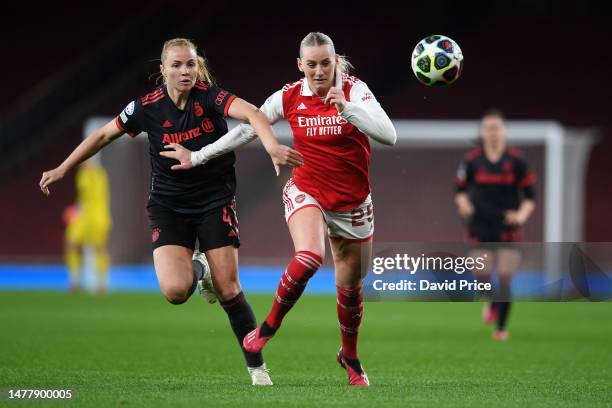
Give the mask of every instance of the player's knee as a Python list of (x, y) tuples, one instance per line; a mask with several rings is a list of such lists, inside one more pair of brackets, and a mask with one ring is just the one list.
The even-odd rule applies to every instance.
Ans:
[(219, 299), (223, 301), (229, 300), (235, 298), (241, 291), (240, 284), (238, 280), (231, 280), (225, 282), (219, 283), (215, 286), (215, 290)]
[(168, 302), (174, 305), (182, 304), (186, 302), (190, 296), (190, 288), (186, 288), (181, 285), (174, 285), (168, 287), (163, 290), (163, 294)]
[(316, 255), (319, 259), (323, 260), (325, 257), (325, 246), (312, 245), (304, 249), (297, 250), (296, 253), (301, 252), (305, 252), (310, 253)]

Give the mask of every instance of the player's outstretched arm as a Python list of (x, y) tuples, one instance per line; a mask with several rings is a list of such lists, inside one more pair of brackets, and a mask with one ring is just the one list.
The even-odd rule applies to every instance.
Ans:
[[(165, 147), (170, 150), (160, 153), (162, 156), (178, 160), (181, 163), (170, 167), (174, 170), (185, 170), (199, 165), (203, 165), (210, 160), (234, 150), (239, 147), (257, 138), (257, 134), (252, 126), (248, 124), (242, 124), (233, 128), (215, 142), (205, 146), (200, 150), (192, 152), (181, 146), (176, 144), (170, 144)], [(269, 124), (263, 128), (267, 128), (282, 118), (282, 93), (279, 91), (268, 99), (261, 109), (268, 123)], [(248, 111), (257, 110), (253, 106), (236, 98), (229, 109), (229, 115), (237, 119), (244, 120), (249, 120), (247, 115)], [(287, 163), (294, 166), (302, 164), (301, 154), (291, 150), (292, 157), (297, 160)], [(236, 102), (246, 104), (247, 112), (242, 114), (233, 110)], [(276, 138), (272, 132), (273, 141), (277, 146)], [(288, 152), (287, 147), (283, 146), (281, 148)], [(239, 106), (238, 111), (241, 110)]]
[(397, 138), (396, 131), (390, 119), (375, 98), (365, 83), (359, 82), (352, 87), (350, 97), (351, 101), (346, 101), (343, 90), (332, 86), (325, 99), (325, 103), (333, 103), (336, 107), (340, 115), (354, 125), (362, 132), (370, 138), (379, 143), (393, 146), (396, 142)]
[(43, 172), (39, 185), (42, 192), (47, 196), (50, 194), (49, 185), (63, 178), (65, 174), (84, 161), (95, 154), (105, 146), (123, 134), (124, 132), (118, 128), (114, 119), (95, 131), (80, 143), (66, 159), (59, 166), (54, 169)]
[(280, 145), (267, 117), (260, 109), (249, 103), (237, 97), (230, 107), (228, 112), (230, 117), (239, 120), (248, 121), (261, 140), (266, 150), (272, 159), (277, 176), (280, 172), (279, 165), (289, 165), (295, 167), (303, 165), (303, 159), (301, 153), (287, 146)]
[(204, 164), (210, 160), (234, 150), (239, 147), (255, 139), (257, 136), (251, 127), (245, 124), (241, 124), (233, 128), (215, 142), (205, 146), (199, 150), (195, 151), (191, 151), (179, 144), (175, 143), (171, 143), (163, 147), (168, 150), (160, 152), (161, 156), (179, 161), (179, 164), (171, 166), (171, 170), (187, 170), (200, 165)]

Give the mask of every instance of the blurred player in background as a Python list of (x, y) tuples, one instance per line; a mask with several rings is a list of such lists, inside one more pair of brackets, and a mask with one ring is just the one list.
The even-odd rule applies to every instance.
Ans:
[[(77, 147), (59, 167), (43, 173), (39, 186), (45, 195), (49, 195), (49, 185), (59, 180), (70, 170), (125, 133), (134, 136), (142, 132), (148, 133), (151, 168), (150, 197), (147, 207), (151, 226), (154, 264), (161, 290), (171, 304), (183, 304), (199, 285), (204, 296), (211, 304), (218, 296), (241, 348), (243, 337), (257, 326), (255, 317), (243, 294), (238, 277), (238, 260), (237, 249), (240, 245), (235, 204), (235, 156), (233, 152), (221, 156), (203, 166), (184, 172), (172, 172), (174, 160), (164, 157), (164, 149), (175, 148), (182, 144), (195, 151), (215, 141), (228, 131), (225, 116), (248, 122), (255, 128), (272, 160), (277, 172), (280, 164), (301, 165), (301, 155), (288, 147), (279, 145), (265, 115), (254, 106), (215, 85), (208, 71), (206, 63), (190, 40), (179, 38), (167, 41), (162, 48), (160, 71), (164, 84), (144, 97), (130, 102), (119, 116), (94, 132)], [(254, 385), (272, 385), (261, 353), (242, 350)], [(194, 252), (196, 239), (199, 243), (199, 251)]]
[[(486, 323), (496, 322), (496, 329), (492, 337), (497, 340), (506, 340), (508, 336), (506, 325), (511, 305), (511, 280), (514, 272), (520, 264), (521, 252), (511, 244), (521, 240), (521, 227), (527, 222), (535, 207), (535, 175), (529, 168), (520, 151), (506, 145), (506, 130), (504, 115), (496, 109), (490, 109), (483, 115), (480, 128), (480, 146), (466, 154), (457, 171), (455, 201), (460, 215), (467, 223), (468, 241), (477, 246), (470, 255), (474, 257), (486, 257), (485, 269), (474, 271), (479, 281), (490, 282), (492, 272), (496, 270), (499, 277), (499, 283), (491, 302), (485, 304), (483, 318)], [(486, 243), (497, 243), (488, 247)]]
[[(337, 310), (342, 346), (337, 354), (337, 360), (347, 371), (350, 385), (366, 386), (370, 383), (359, 359), (357, 347), (358, 331), (363, 317), (362, 282), (370, 262), (374, 224), (373, 208), (369, 184), (370, 138), (382, 144), (393, 145), (396, 140), (396, 133), (392, 123), (365, 83), (347, 73), (351, 66), (345, 58), (336, 54), (332, 39), (325, 34), (312, 32), (301, 41), (298, 69), (305, 74), (305, 78), (286, 85), (271, 96), (261, 108), (272, 124), (284, 118), (290, 123), (294, 137), (295, 149), (303, 154), (304, 164), (296, 169), (284, 189), (285, 216), (296, 251), (280, 281), (272, 308), (262, 325), (245, 337), (243, 345), (248, 351), (259, 352), (280, 327), (282, 320), (299, 298), (310, 279), (322, 264), (325, 254), (325, 237), (327, 232), (334, 262), (337, 291)], [(234, 129), (217, 142), (197, 152), (177, 151), (172, 156), (181, 162), (181, 169), (204, 163), (255, 138), (253, 128), (243, 125)]]
[(66, 225), (65, 242), (65, 261), (70, 274), (71, 286), (71, 291), (79, 291), (81, 279), (80, 274), (82, 263), (82, 251), (84, 246), (89, 246), (94, 250), (95, 258), (96, 282), (95, 289), (97, 293), (104, 293), (106, 289), (107, 276), (110, 260), (107, 248), (107, 241), (111, 226), (110, 203), (108, 178), (104, 168), (90, 159), (80, 165), (76, 175), (77, 193), (77, 203), (68, 207), (64, 212), (64, 221)]

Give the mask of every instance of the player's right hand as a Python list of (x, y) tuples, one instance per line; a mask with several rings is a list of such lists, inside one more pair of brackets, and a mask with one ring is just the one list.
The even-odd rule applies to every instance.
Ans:
[(64, 174), (59, 168), (55, 168), (55, 169), (43, 172), (41, 179), (39, 183), (39, 186), (42, 192), (46, 196), (50, 196), (50, 191), (48, 187), (51, 184), (63, 178)]
[(287, 146), (283, 145), (278, 145), (269, 153), (272, 159), (277, 177), (280, 173), (280, 165), (288, 165), (294, 167), (300, 167), (303, 163), (303, 158), (301, 153)]
[(161, 156), (179, 161), (180, 164), (175, 164), (171, 166), (171, 170), (186, 170), (190, 169), (194, 167), (190, 157), (192, 152), (188, 149), (177, 143), (171, 143), (163, 147), (168, 150), (166, 150), (159, 153)]
[(459, 213), (462, 218), (467, 219), (472, 216), (474, 212), (474, 208), (472, 204), (468, 202), (461, 204), (458, 208)]

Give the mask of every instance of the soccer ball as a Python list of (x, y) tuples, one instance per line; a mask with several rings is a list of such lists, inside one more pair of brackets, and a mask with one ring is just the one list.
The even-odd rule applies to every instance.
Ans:
[(432, 35), (425, 38), (418, 43), (415, 48), (412, 55), (412, 68), (418, 80), (422, 83), (428, 86), (443, 86), (451, 84), (459, 78), (463, 69), (463, 54), (457, 43), (448, 37), (441, 35)]

